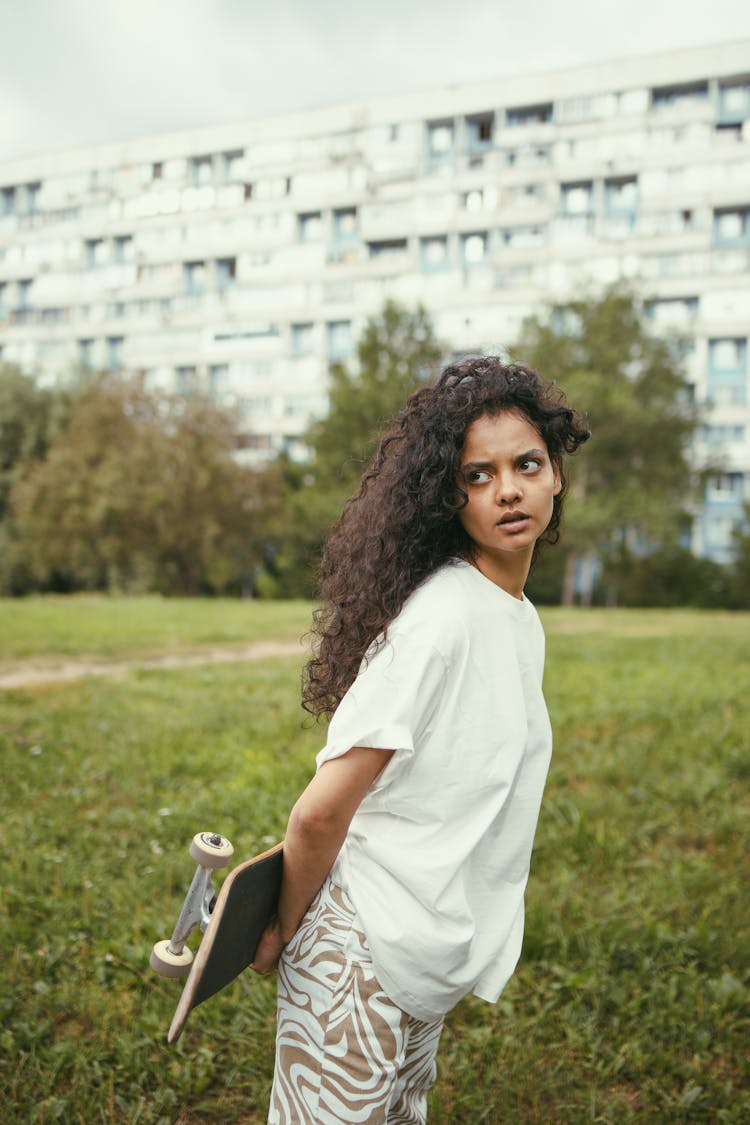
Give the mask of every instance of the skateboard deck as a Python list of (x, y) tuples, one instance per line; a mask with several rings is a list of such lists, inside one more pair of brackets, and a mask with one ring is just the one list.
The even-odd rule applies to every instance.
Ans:
[(193, 961), (167, 1036), (168, 1043), (174, 1042), (180, 1035), (191, 1010), (230, 983), (246, 969), (253, 960), (260, 937), (277, 908), (281, 884), (283, 859), (282, 844), (278, 844), (269, 850), (234, 867), (223, 882), (212, 910), (210, 920)]

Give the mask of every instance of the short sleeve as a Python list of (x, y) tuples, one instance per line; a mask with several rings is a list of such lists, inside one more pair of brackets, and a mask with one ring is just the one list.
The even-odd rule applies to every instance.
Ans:
[(319, 768), (325, 761), (342, 756), (356, 745), (413, 754), (421, 732), (428, 725), (445, 687), (447, 671), (444, 657), (419, 629), (405, 631), (393, 629), (380, 649), (366, 658), (355, 681), (342, 700), (329, 725), (327, 743), (315, 759)]

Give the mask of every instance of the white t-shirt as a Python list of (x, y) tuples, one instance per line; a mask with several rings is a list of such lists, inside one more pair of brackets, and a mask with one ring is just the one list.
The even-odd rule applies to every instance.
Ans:
[(346, 889), (361, 920), (377, 977), (388, 996), (407, 1012), (423, 1021), (440, 1017), (469, 992), (494, 1003), (520, 957), (524, 917), (524, 895), (534, 834), (551, 752), (551, 730), (542, 691), (544, 635), (536, 610), (527, 599), (516, 600), (463, 560), (455, 560), (431, 575), (411, 596), (387, 631), (386, 645), (364, 660), (358, 676), (329, 723), (327, 744), (317, 757), (318, 766), (358, 745), (396, 751), (359, 806), (331, 876)]

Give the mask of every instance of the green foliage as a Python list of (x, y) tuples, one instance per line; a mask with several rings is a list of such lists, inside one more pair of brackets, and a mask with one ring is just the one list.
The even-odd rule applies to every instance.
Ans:
[(67, 423), (54, 435), (43, 459), (30, 464), (12, 489), (12, 555), (29, 570), (41, 588), (148, 590), (187, 594), (252, 586), (253, 571), (260, 561), (260, 549), (254, 544), (253, 532), (266, 499), (257, 486), (257, 477), (234, 460), (236, 441), (232, 422), (209, 401), (200, 397), (170, 398), (150, 393), (134, 382), (103, 375), (82, 388), (73, 401)]
[(649, 554), (634, 557), (627, 554), (611, 563), (611, 572), (616, 573), (619, 598), (622, 605), (641, 606), (691, 606), (705, 608), (729, 606), (732, 570), (707, 558), (699, 558), (683, 547), (664, 547)]
[(312, 462), (304, 467), (283, 463), (270, 469), (269, 488), (271, 492), (282, 474), (282, 501), (272, 514), (268, 530), (272, 546), (262, 591), (276, 597), (310, 596), (313, 590), (315, 569), (326, 536), (337, 519), (346, 500), (354, 493), (360, 478), (376, 450), (379, 438), (389, 421), (402, 409), (410, 393), (434, 373), (441, 356), (428, 313), (420, 306), (414, 312), (388, 300), (379, 315), (369, 319), (358, 344), (356, 369), (351, 371), (339, 364), (331, 368), (329, 410), (326, 416), (312, 425), (305, 438), (312, 451)]
[[(447, 1018), (429, 1117), (430, 1125), (471, 1125), (481, 1122), (629, 1125), (741, 1124), (750, 1116), (750, 912), (745, 879), (750, 790), (747, 744), (750, 652), (747, 616), (680, 611), (555, 611), (544, 612), (549, 641), (546, 686), (556, 745), (532, 863), (522, 964), (495, 1007), (467, 997)], [(153, 941), (169, 934), (193, 870), (186, 847), (195, 830), (214, 827), (229, 834), (242, 857), (282, 835), (289, 808), (310, 775), (324, 729), (303, 725), (298, 699), (299, 660), (150, 673), (0, 694), (0, 754), (5, 767), (1, 822), (5, 833), (0, 936), (5, 971), (0, 989), (3, 1108), (7, 1122), (263, 1123), (273, 1065), (274, 983), (248, 974), (194, 1012), (179, 1044), (168, 1048), (164, 1037), (181, 986), (151, 974), (147, 961)], [(189, 648), (231, 631), (227, 602), (154, 602), (173, 641)], [(70, 645), (90, 649), (103, 599), (68, 599)], [(274, 608), (253, 604), (243, 627), (258, 637), (254, 613)], [(123, 623), (123, 654), (132, 649)]]
[(68, 391), (64, 389), (55, 390), (39, 386), (33, 378), (25, 375), (14, 365), (0, 365), (0, 590), (19, 592), (28, 586), (31, 578), (24, 560), (13, 557), (13, 532), (10, 503), (12, 489), (37, 462), (44, 458), (55, 433), (64, 422), (70, 403)]
[(697, 495), (698, 477), (690, 458), (690, 441), (698, 420), (681, 368), (683, 347), (679, 340), (666, 340), (650, 336), (641, 304), (629, 290), (615, 285), (598, 298), (589, 296), (550, 308), (544, 316), (526, 321), (517, 350), (519, 357), (559, 384), (573, 405), (588, 414), (593, 434), (591, 442), (571, 464), (571, 486), (564, 523), (564, 544), (570, 559), (586, 555), (597, 557), (602, 566), (610, 598), (618, 596), (623, 556), (634, 557), (645, 549), (674, 548), (688, 520), (690, 505)]
[(732, 608), (750, 609), (750, 504), (745, 507), (744, 521), (736, 530), (734, 538), (734, 556), (733, 563), (729, 571), (729, 590), (726, 604)]
[(351, 372), (339, 364), (332, 367), (329, 397), (330, 407), (328, 414), (310, 428), (307, 439), (314, 452), (313, 472), (317, 481), (325, 485), (343, 481), (351, 492), (374, 453), (380, 435), (387, 424), (403, 407), (410, 393), (434, 374), (441, 355), (428, 314), (421, 306), (412, 312), (392, 301), (387, 301), (379, 315), (368, 320), (358, 344), (356, 372)]
[(63, 400), (63, 395), (39, 386), (31, 377), (25, 375), (14, 365), (0, 365), (0, 521), (7, 517), (10, 490), (24, 468), (45, 456)]

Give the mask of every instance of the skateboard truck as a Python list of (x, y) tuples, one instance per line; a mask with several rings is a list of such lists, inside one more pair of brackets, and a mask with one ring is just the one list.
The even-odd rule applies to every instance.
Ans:
[(228, 866), (235, 851), (229, 840), (217, 833), (197, 833), (191, 842), (188, 852), (198, 864), (170, 940), (157, 941), (151, 952), (150, 961), (151, 968), (161, 975), (167, 977), (182, 977), (189, 974), (194, 955), (186, 945), (187, 938), (195, 926), (199, 926), (204, 934), (209, 924), (216, 897), (211, 880), (212, 871)]
[[(211, 874), (214, 869), (227, 866), (233, 854), (232, 844), (219, 834), (201, 833), (194, 837), (189, 850), (198, 865), (170, 941), (156, 942), (149, 962), (156, 972), (169, 977), (187, 977), (166, 1038), (170, 1044), (178, 1038), (192, 1009), (228, 985), (252, 964), (261, 937), (278, 907), (283, 875), (283, 843), (278, 843), (262, 854), (251, 857), (228, 872), (216, 896), (211, 885)], [(198, 925), (204, 933), (194, 957), (186, 943), (191, 930)]]

